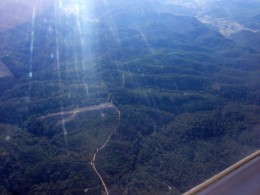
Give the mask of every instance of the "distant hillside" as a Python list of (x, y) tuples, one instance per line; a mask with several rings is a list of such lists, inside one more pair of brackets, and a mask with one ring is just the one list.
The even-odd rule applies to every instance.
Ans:
[(256, 33), (249, 31), (241, 31), (237, 33), (232, 35), (231, 38), (240, 45), (245, 46), (252, 48), (255, 48), (258, 52), (260, 48), (260, 32), (254, 32)]

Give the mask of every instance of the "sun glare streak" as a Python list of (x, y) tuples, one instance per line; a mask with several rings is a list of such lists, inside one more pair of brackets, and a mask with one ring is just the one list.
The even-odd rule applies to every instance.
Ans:
[(67, 131), (66, 129), (64, 116), (62, 114), (62, 127), (64, 135), (64, 139), (67, 152), (68, 153), (69, 153), (68, 146)]
[(125, 85), (125, 76), (126, 75), (122, 74), (122, 86), (124, 89)]
[[(76, 52), (75, 50), (74, 59), (74, 65), (75, 69), (79, 71), (82, 70), (87, 70), (92, 67), (95, 63), (96, 55), (95, 57), (95, 53), (93, 50), (93, 44), (91, 43), (95, 42), (95, 30), (95, 26), (99, 21), (97, 18), (93, 17), (92, 13), (93, 5), (91, 1), (75, 1), (72, 3), (67, 5), (64, 11), (68, 14), (75, 18), (76, 22), (77, 23), (75, 23), (78, 36), (76, 38), (75, 36), (75, 41), (79, 43), (78, 45), (80, 46)], [(89, 87), (87, 81), (83, 80), (85, 79), (81, 77), (79, 77), (84, 84), (85, 82), (85, 92), (86, 96), (89, 96)]]
[(117, 44), (121, 45), (121, 40), (119, 35), (118, 30), (116, 26), (113, 21), (111, 21), (112, 25), (111, 23), (111, 29), (110, 27), (111, 32), (112, 32)]
[(221, 5), (221, 7), (226, 13), (230, 19), (233, 19), (234, 18), (230, 11), (223, 5)]
[[(59, 86), (59, 90), (63, 93), (65, 92), (65, 88), (62, 77), (62, 73), (64, 68), (68, 70), (66, 74), (72, 73), (72, 74), (76, 73), (76, 79), (81, 82), (85, 85), (85, 90), (83, 90), (87, 98), (90, 94), (88, 80), (85, 79), (89, 76), (87, 71), (84, 75), (87, 75), (82, 77), (81, 71), (91, 70), (95, 69), (96, 57), (93, 42), (95, 45), (95, 39), (99, 35), (95, 34), (95, 29), (98, 19), (94, 17), (91, 3), (87, 1), (64, 1), (58, 0), (55, 5), (55, 31), (54, 33), (56, 45), (55, 51), (54, 58), (56, 58), (56, 68)], [(62, 124), (62, 128), (64, 136), (64, 141), (68, 149), (68, 133), (66, 127), (66, 123)], [(118, 43), (122, 42), (121, 41), (118, 32), (115, 25), (111, 25), (113, 29), (113, 33)], [(64, 25), (60, 23), (62, 17), (66, 17), (67, 21)], [(63, 102), (60, 102), (60, 107), (61, 111), (64, 111), (65, 106)], [(65, 54), (66, 65), (61, 64), (61, 60), (62, 61)], [(69, 88), (67, 94), (73, 94), (73, 89)], [(62, 115), (62, 121), (64, 121), (64, 117)], [(72, 28), (68, 28), (69, 25)], [(60, 49), (64, 48), (64, 50)]]
[(33, 62), (33, 58), (34, 42), (34, 35), (35, 37), (34, 33), (35, 19), (36, 8), (34, 6), (32, 16), (31, 29), (32, 27), (31, 32), (31, 36), (30, 51), (30, 64), (29, 77), (32, 78), (33, 76), (33, 68), (32, 66)]
[(146, 45), (147, 48), (150, 49), (150, 47), (148, 43), (147, 39), (143, 31), (141, 29), (140, 34), (142, 39)]
[(59, 0), (58, 2), (59, 8), (62, 8), (63, 7), (62, 0)]
[(85, 65), (84, 67), (84, 63), (83, 59), (85, 52), (86, 54), (85, 49), (86, 45), (84, 44), (86, 44), (83, 38), (83, 35), (82, 24), (81, 24), (79, 16), (76, 15), (76, 20), (77, 28), (79, 33), (79, 37), (77, 38), (79, 38), (80, 46), (80, 63), (81, 67), (79, 67), (84, 69)]
[(80, 8), (78, 4), (74, 4), (70, 5), (63, 7), (63, 9), (68, 15), (72, 14), (75, 15), (79, 15), (80, 13), (80, 9), (82, 9), (82, 7)]
[[(55, 33), (56, 51), (56, 62), (58, 74), (58, 78), (59, 86), (61, 92), (64, 92), (64, 88), (62, 83), (61, 81), (61, 77), (60, 60), (60, 43), (59, 38), (60, 40), (60, 34), (58, 30), (59, 26), (59, 21), (58, 8), (56, 4), (55, 7)], [(66, 129), (64, 116), (62, 114), (62, 127), (64, 138), (64, 140), (67, 152), (68, 152), (68, 147), (67, 134), (68, 134)], [(64, 112), (63, 103), (64, 102), (60, 102), (60, 107), (62, 112)], [(61, 1), (59, 1), (59, 7), (61, 7)]]
[(89, 96), (89, 88), (87, 82), (85, 85), (85, 88), (87, 96)]

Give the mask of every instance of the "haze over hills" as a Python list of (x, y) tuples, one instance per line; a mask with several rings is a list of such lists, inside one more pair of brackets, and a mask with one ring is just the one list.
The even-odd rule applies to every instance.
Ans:
[[(232, 5), (223, 1), (134, 1), (126, 2), (122, 0), (104, 1), (65, 1), (50, 7), (32, 20), (0, 33), (1, 63), (10, 74), (0, 79), (0, 174), (3, 178), (0, 182), (0, 194), (101, 194), (105, 192), (103, 180), (110, 194), (180, 194), (215, 174), (259, 148), (260, 123), (260, 90), (259, 86), (260, 56), (258, 24), (256, 19), (260, 12), (257, 5), (259, 1), (242, 2), (234, 0)], [(222, 20), (238, 24), (239, 28), (226, 34), (211, 22)], [(231, 18), (224, 13), (219, 12), (222, 8), (216, 5), (223, 5), (235, 16)], [(202, 18), (209, 18), (210, 22), (205, 22)], [(245, 13), (238, 17), (237, 12)]]
[(0, 23), (0, 31), (2, 31), (7, 30), (24, 23), (27, 22), (33, 18), (33, 15), (37, 15), (41, 13), (51, 4), (55, 1), (47, 0), (39, 0), (35, 1), (31, 0), (23, 0), (25, 1), (19, 0), (2, 0), (0, 3), (0, 10), (1, 14)]
[(255, 1), (233, 0), (229, 1), (219, 0), (196, 0), (192, 1), (180, 0), (170, 0), (168, 1), (161, 1), (164, 8), (162, 10), (166, 10), (169, 12), (181, 15), (187, 15), (195, 17), (202, 22), (217, 27), (221, 33), (225, 36), (229, 37), (233, 33), (243, 30), (255, 31), (259, 31), (259, 19), (258, 21), (260, 3), (259, 1)]

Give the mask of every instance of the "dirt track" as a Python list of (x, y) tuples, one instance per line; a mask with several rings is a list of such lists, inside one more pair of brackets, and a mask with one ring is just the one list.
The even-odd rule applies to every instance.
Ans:
[[(109, 102), (108, 103), (104, 103), (97, 105), (79, 108), (68, 111), (64, 111), (55, 113), (48, 114), (40, 117), (37, 119), (43, 120), (49, 118), (60, 116), (64, 117), (63, 118), (63, 119), (57, 122), (57, 124), (65, 123), (70, 121), (74, 119), (75, 118), (77, 114), (90, 111), (100, 110), (109, 109), (114, 109), (117, 113), (118, 111), (118, 124), (119, 126), (121, 114), (119, 110), (113, 103)], [(101, 175), (98, 171), (96, 167), (95, 160), (96, 162), (96, 157), (99, 151), (103, 150), (107, 145), (110, 139), (111, 135), (112, 134), (110, 134), (104, 143), (98, 148), (94, 154), (90, 163), (92, 166), (95, 172), (99, 178), (103, 186), (106, 193), (106, 195), (109, 195), (109, 192), (104, 180)]]
[(118, 111), (118, 109), (111, 103), (102, 103), (102, 104), (91, 106), (84, 107), (75, 109), (68, 111), (63, 111), (55, 113), (45, 115), (38, 118), (38, 119), (42, 120), (53, 117), (58, 116), (68, 116), (63, 120), (72, 120), (69, 118), (74, 118), (77, 114), (89, 111), (100, 110), (106, 109), (110, 109), (110, 108), (114, 109)]
[(104, 188), (107, 195), (109, 195), (108, 189), (102, 177), (98, 171), (97, 171), (95, 163), (96, 157), (99, 151), (105, 148), (108, 143), (110, 139), (111, 135), (109, 135), (109, 136), (105, 142), (101, 147), (97, 148), (97, 150), (94, 155), (91, 161), (91, 165), (92, 165), (94, 170), (100, 179), (101, 182)]

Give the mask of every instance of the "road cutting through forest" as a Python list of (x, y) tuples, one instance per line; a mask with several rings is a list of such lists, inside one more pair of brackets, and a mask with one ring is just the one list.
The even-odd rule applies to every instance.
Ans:
[[(43, 120), (49, 118), (60, 116), (65, 117), (63, 116), (67, 116), (67, 117), (62, 119), (62, 122), (67, 122), (74, 119), (77, 114), (84, 112), (98, 110), (107, 109), (111, 109), (111, 108), (115, 109), (118, 113), (118, 122), (117, 126), (119, 127), (120, 120), (121, 116), (121, 112), (120, 111), (112, 102), (107, 102), (109, 103), (104, 103), (97, 105), (85, 107), (80, 108), (68, 111), (63, 111), (55, 113), (48, 114), (40, 117), (37, 119)], [(96, 167), (95, 160), (96, 162), (96, 157), (99, 151), (100, 151), (106, 147), (111, 137), (112, 133), (111, 133), (103, 144), (98, 148), (94, 154), (90, 163), (93, 168), (95, 172), (99, 178), (104, 188), (106, 194), (109, 195), (109, 192), (106, 184), (100, 173), (98, 171)], [(61, 123), (60, 122), (59, 120), (57, 124)]]
[[(93, 156), (93, 157), (90, 164), (91, 164), (94, 170), (98, 176), (105, 190), (106, 194), (107, 195), (109, 195), (109, 192), (107, 186), (104, 181), (104, 180), (101, 175), (96, 168), (95, 161), (96, 161), (96, 157), (99, 151), (100, 151), (106, 147), (110, 139), (112, 134), (110, 134), (107, 139), (102, 146), (99, 147)], [(115, 106), (112, 104), (118, 112), (119, 117), (118, 118), (118, 128), (119, 126), (119, 125), (121, 117), (121, 113), (119, 109)]]
[(44, 119), (53, 117), (58, 116), (71, 115), (69, 116), (74, 115), (84, 112), (89, 111), (91, 111), (105, 109), (112, 108), (116, 109), (118, 112), (118, 110), (114, 105), (114, 104), (109, 102), (107, 103), (103, 103), (98, 105), (90, 106), (79, 108), (73, 110), (67, 111), (63, 111), (55, 113), (49, 114), (39, 117), (39, 119), (43, 120)]
[[(96, 167), (96, 164), (95, 163), (98, 152), (105, 148), (108, 143), (110, 139), (112, 134), (110, 134), (107, 139), (102, 146), (99, 147), (95, 153), (90, 163), (92, 166), (94, 170), (98, 176), (104, 188), (107, 195), (109, 195), (109, 193), (106, 183), (105, 184), (104, 180), (98, 171)], [(121, 113), (119, 109), (113, 104), (112, 104), (117, 111), (118, 113), (118, 122), (117, 126), (119, 127), (120, 120), (121, 116)]]
[(109, 135), (109, 136), (105, 142), (101, 147), (97, 148), (97, 150), (94, 155), (91, 161), (91, 164), (94, 170), (98, 176), (104, 188), (107, 195), (109, 195), (109, 192), (107, 187), (102, 177), (98, 171), (97, 171), (95, 163), (96, 157), (99, 151), (100, 151), (105, 148), (108, 143), (110, 139), (111, 135)]

